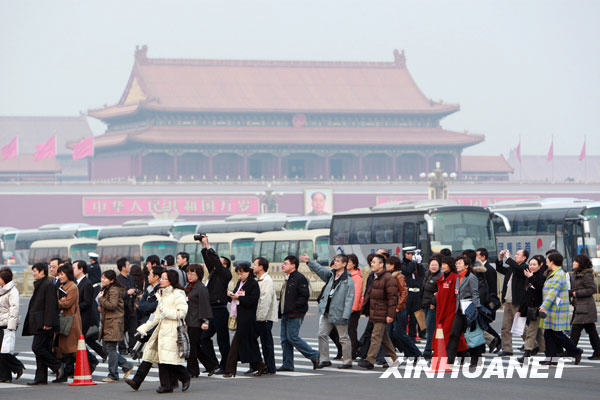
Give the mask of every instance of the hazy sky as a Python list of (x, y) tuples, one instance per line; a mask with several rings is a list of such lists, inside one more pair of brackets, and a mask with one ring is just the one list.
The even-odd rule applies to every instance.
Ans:
[(439, 1), (414, 0), (378, 1), (304, 0), (122, 1), (48, 1), (0, 0), (0, 115), (76, 115), (81, 111), (117, 102), (130, 74), (135, 44), (148, 44), (148, 57), (195, 58), (392, 61), (394, 48), (405, 49), (409, 71), (428, 98), (461, 104), (461, 111), (443, 120), (446, 129), (486, 134), (486, 141), (467, 152), (473, 154), (505, 154), (517, 144), (521, 134), (523, 154), (546, 154), (552, 134), (555, 138), (555, 154), (579, 154), (585, 134), (588, 138), (588, 153), (600, 154), (600, 22), (600, 1), (503, 0)]

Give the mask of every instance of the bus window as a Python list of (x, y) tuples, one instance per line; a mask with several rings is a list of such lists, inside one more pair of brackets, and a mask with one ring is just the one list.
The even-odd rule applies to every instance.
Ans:
[(415, 223), (409, 222), (405, 222), (403, 226), (403, 239), (402, 245), (403, 247), (412, 246), (417, 246), (417, 240), (416, 233), (417, 235), (416, 227)]
[(75, 244), (71, 246), (71, 252), (70, 256), (73, 262), (77, 260), (83, 260), (87, 262), (88, 258), (88, 252), (95, 252), (98, 246), (94, 243), (83, 243), (81, 244)]
[[(417, 248), (422, 250), (422, 254), (426, 255), (431, 254), (430, 248), (429, 237), (428, 233), (427, 232), (427, 225), (425, 221), (423, 221), (419, 223), (419, 233), (418, 240), (419, 242)], [(425, 260), (423, 261), (427, 262), (430, 260)]]
[(274, 253), (275, 243), (274, 241), (263, 241), (262, 244), (260, 251), (260, 256), (265, 258), (270, 261), (273, 260)]
[(327, 236), (316, 237), (315, 244), (316, 252), (318, 256), (318, 263), (325, 266), (329, 264), (329, 250), (328, 245), (329, 237)]
[(285, 225), (285, 229), (288, 230), (302, 230), (306, 229), (307, 221), (305, 220), (299, 220), (297, 221), (288, 221)]
[(503, 221), (498, 217), (497, 217), (493, 219), (493, 225), (496, 236), (507, 236), (511, 235), (506, 231), (506, 228)]
[(49, 252), (49, 248), (36, 248), (30, 250), (29, 261), (29, 263), (33, 265), (33, 264), (41, 262), (49, 262), (48, 256)]
[(353, 220), (351, 232), (351, 244), (369, 244), (371, 241), (371, 229), (372, 217), (361, 217)]
[(252, 256), (253, 260), (261, 256), (260, 251), (261, 246), (261, 242), (255, 242), (253, 247)]
[(403, 218), (401, 217), (395, 217), (394, 220), (394, 225), (395, 235), (394, 233), (395, 239), (395, 243), (402, 243), (403, 241), (403, 234), (402, 236), (403, 230)]
[(241, 261), (250, 262), (252, 261), (252, 257), (253, 239), (237, 239), (232, 242), (233, 251), (232, 251), (237, 261)]
[(350, 244), (350, 234), (351, 218), (335, 218), (332, 224), (332, 233), (331, 231), (332, 244), (337, 245), (341, 245)]
[[(143, 243), (142, 248), (142, 257), (144, 260), (149, 256), (154, 254), (163, 260), (166, 255), (174, 255), (176, 251), (177, 242), (157, 241), (151, 241)], [(132, 253), (130, 256), (131, 260), (136, 258)], [(137, 258), (139, 259), (139, 254)]]
[(273, 262), (283, 262), (283, 260), (291, 253), (289, 252), (290, 242), (288, 241), (278, 241), (276, 242), (275, 243), (275, 254), (273, 260)]
[(289, 254), (292, 255), (298, 256), (298, 241), (293, 240), (295, 241), (290, 241)]
[(178, 251), (182, 251), (188, 253), (189, 255), (189, 262), (191, 263), (195, 263), (199, 262), (199, 258), (197, 253), (197, 244), (195, 243), (185, 243), (182, 247), (178, 248)]
[(217, 254), (220, 256), (230, 258), (231, 256), (231, 252), (229, 243), (223, 242), (222, 243), (218, 243), (216, 244), (217, 250)]
[(129, 246), (129, 251), (127, 255), (126, 255), (131, 263), (143, 263), (145, 260), (145, 258), (142, 258), (140, 253), (140, 249), (138, 245), (132, 245), (134, 246)]
[(314, 246), (312, 241), (310, 240), (303, 240), (299, 241), (299, 248), (298, 255), (302, 255), (307, 254), (311, 259), (313, 258), (314, 250)]
[(535, 235), (537, 231), (538, 215), (537, 213), (525, 212), (519, 212), (514, 215), (511, 225), (513, 233), (521, 236), (528, 235)]
[(372, 242), (377, 244), (382, 243), (394, 243), (394, 221), (392, 217), (385, 216), (387, 217), (378, 217), (373, 219), (373, 224), (372, 229), (373, 235)]

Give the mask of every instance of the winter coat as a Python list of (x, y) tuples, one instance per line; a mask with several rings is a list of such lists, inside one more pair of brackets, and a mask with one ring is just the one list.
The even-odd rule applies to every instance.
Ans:
[[(519, 311), (522, 317), (536, 316), (533, 320), (538, 319), (539, 315), (538, 310), (543, 301), (543, 289), (545, 280), (544, 271), (540, 269), (531, 276), (532, 277), (527, 278), (527, 283), (525, 297), (525, 301), (520, 305)], [(533, 319), (528, 318), (528, 322)]]
[(502, 302), (504, 303), (506, 300), (507, 285), (512, 276), (511, 286), (512, 298), (512, 304), (519, 306), (524, 301), (525, 295), (525, 291), (527, 280), (523, 272), (528, 267), (527, 263), (519, 264), (511, 258), (508, 258), (506, 262), (508, 267), (503, 266), (502, 260), (497, 260), (496, 267), (497, 272), (504, 275), (504, 279), (502, 293)]
[(210, 302), (212, 306), (221, 305), (226, 305), (229, 299), (227, 295), (227, 289), (229, 282), (232, 278), (231, 271), (223, 266), (217, 254), (214, 249), (210, 248), (201, 251), (207, 269), (209, 273), (207, 288), (209, 292)]
[(322, 293), (323, 294), (319, 300), (318, 309), (320, 315), (325, 315), (328, 302), (329, 302), (329, 309), (327, 315), (328, 320), (331, 324), (338, 325), (347, 325), (353, 306), (355, 293), (353, 280), (347, 270), (344, 269), (339, 278), (339, 282), (336, 287), (332, 291), (335, 271), (324, 267), (313, 261), (309, 261), (307, 265), (313, 273), (326, 283)]
[[(238, 360), (243, 363), (260, 362), (260, 353), (257, 340), (258, 334), (256, 330), (256, 315), (260, 294), (260, 288), (258, 282), (250, 275), (241, 288), (244, 292), (244, 296), (239, 296), (237, 302), (237, 324), (236, 335), (238, 335)], [(232, 293), (236, 293), (239, 289), (242, 281), (238, 280)]]
[(101, 273), (102, 273), (100, 265), (96, 262), (94, 263), (89, 264), (88, 269), (88, 277), (92, 285), (99, 284), (100, 284), (101, 278)]
[(157, 292), (160, 288), (159, 284), (157, 284), (148, 291), (148, 287), (145, 288), (141, 298), (138, 304), (137, 315), (138, 313), (138, 321), (140, 325), (146, 322), (151, 314), (155, 312), (158, 302), (156, 295)]
[(58, 306), (63, 316), (73, 316), (73, 321), (69, 336), (58, 335), (58, 353), (62, 354), (77, 353), (78, 337), (82, 334), (81, 325), (81, 318), (79, 308), (79, 292), (76, 284), (72, 281), (68, 281), (61, 285), (61, 287), (67, 294), (58, 300)]
[(200, 328), (204, 320), (210, 320), (213, 316), (212, 309), (210, 306), (209, 295), (206, 287), (199, 279), (195, 282), (188, 285), (192, 285), (190, 290), (186, 292), (188, 304), (188, 311), (186, 315), (186, 324), (190, 327)]
[[(304, 317), (308, 309), (308, 301), (310, 293), (306, 277), (298, 271), (296, 270), (291, 273), (283, 283), (280, 295), (280, 305), (278, 308), (278, 317), (281, 318), (282, 316), (293, 317)], [(285, 289), (285, 296), (282, 295)]]
[(387, 323), (386, 317), (394, 318), (396, 313), (396, 308), (398, 304), (398, 282), (390, 273), (384, 270), (381, 274), (375, 277), (364, 298), (363, 313), (368, 314), (370, 322), (377, 323)]
[(138, 327), (137, 331), (144, 336), (154, 327), (156, 328), (144, 347), (143, 360), (155, 363), (178, 365), (186, 365), (186, 359), (179, 357), (177, 342), (177, 328), (180, 320), (184, 320), (186, 316), (188, 308), (185, 292), (180, 289), (175, 289), (171, 286), (159, 290), (157, 294), (158, 304), (153, 319)]
[(423, 308), (429, 309), (431, 304), (435, 306), (436, 302), (436, 297), (433, 295), (438, 291), (437, 285), (437, 281), (442, 273), (440, 268), (436, 274), (432, 274), (429, 270), (423, 282), (422, 295), (422, 299), (421, 303)]
[(15, 285), (14, 279), (0, 288), (0, 326), (9, 330), (16, 330), (19, 322), (19, 293)]
[(277, 321), (278, 315), (277, 316), (278, 304), (277, 297), (272, 278), (268, 273), (264, 273), (260, 278), (256, 278), (260, 289), (260, 296), (256, 313), (256, 321)]
[[(450, 336), (452, 326), (455, 318), (457, 297), (455, 290), (456, 285), (458, 281), (458, 275), (452, 271), (446, 276), (443, 274), (437, 279), (438, 289), (436, 297), (436, 326), (442, 325), (444, 341), (444, 346), (447, 346)], [(461, 334), (457, 351), (463, 351), (468, 349), (464, 336)]]
[(22, 332), (23, 336), (28, 336), (47, 333), (48, 331), (44, 330), (42, 326), (47, 326), (52, 327), (54, 331), (59, 328), (58, 305), (56, 289), (51, 280), (47, 278), (42, 278), (34, 281), (34, 291), (30, 300), (28, 310), (25, 318)]
[(91, 326), (97, 326), (99, 323), (99, 319), (96, 301), (95, 302), (94, 289), (92, 283), (85, 275), (77, 285), (79, 296), (79, 308), (82, 324), (82, 333), (85, 335)]
[(566, 273), (560, 267), (548, 275), (544, 285), (543, 292), (544, 300), (542, 306), (546, 311), (547, 316), (543, 321), (543, 328), (558, 331), (566, 331), (570, 330), (569, 305), (567, 277)]
[(125, 289), (114, 284), (104, 289), (103, 294), (99, 297), (98, 301), (101, 308), (102, 320), (102, 327), (99, 339), (103, 339), (104, 341), (117, 342), (123, 340), (124, 326), (124, 298)]
[(398, 288), (398, 303), (396, 307), (396, 312), (403, 311), (406, 306), (408, 296), (408, 292), (406, 284), (404, 274), (400, 271), (395, 271), (391, 274), (396, 280)]
[[(571, 289), (568, 293), (572, 299), (571, 303), (574, 307), (574, 312), (572, 322), (572, 324), (582, 324), (595, 323), (597, 320), (597, 310), (593, 296), (596, 292), (596, 284), (594, 280), (594, 275), (592, 269), (586, 269), (582, 272), (575, 272), (571, 274)], [(576, 296), (573, 296), (573, 292), (575, 292)]]
[(487, 307), (490, 301), (489, 294), (489, 288), (488, 283), (486, 277), (486, 273), (487, 271), (484, 265), (474, 265), (472, 268), (472, 272), (478, 280), (478, 287), (480, 304)]
[[(488, 288), (489, 296), (489, 300), (492, 301), (498, 297), (497, 280), (497, 272), (495, 268), (491, 266), (491, 265), (487, 260), (484, 265), (486, 270), (485, 274)], [(483, 304), (487, 307), (490, 304)]]
[(354, 269), (351, 273), (352, 281), (353, 279), (355, 293), (352, 311), (360, 311), (362, 307), (363, 301), (363, 294), (362, 290), (363, 286), (363, 276), (362, 272), (358, 269)]

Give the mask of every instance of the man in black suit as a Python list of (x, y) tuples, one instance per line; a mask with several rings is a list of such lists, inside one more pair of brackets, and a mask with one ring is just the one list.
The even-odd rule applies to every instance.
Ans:
[[(82, 260), (78, 260), (73, 265), (73, 269), (75, 280), (79, 293), (79, 307), (82, 324), (82, 332), (85, 338), (86, 344), (96, 352), (102, 358), (106, 360), (107, 356), (102, 347), (97, 341), (95, 337), (88, 337), (87, 334), (90, 327), (94, 326), (98, 327), (99, 323), (98, 308), (94, 295), (94, 289), (92, 284), (86, 276), (87, 270), (87, 263)], [(98, 363), (96, 357), (88, 350), (87, 350), (90, 367), (92, 374)]]
[(32, 385), (36, 385), (47, 384), (48, 367), (56, 374), (56, 381), (62, 381), (65, 376), (65, 364), (60, 361), (52, 352), (52, 343), (54, 335), (54, 331), (58, 329), (59, 325), (58, 302), (57, 297), (56, 288), (47, 277), (48, 269), (48, 263), (38, 263), (32, 266), (32, 273), (34, 280), (34, 291), (30, 300), (27, 314), (24, 321), (23, 330), (23, 336), (33, 336), (32, 349), (36, 357), (36, 372), (34, 381), (27, 384)]
[(98, 253), (93, 252), (88, 253), (89, 260), (88, 273), (87, 271), (88, 277), (94, 288), (94, 299), (98, 294), (101, 287), (101, 272), (102, 274), (101, 268), (98, 262), (99, 257)]
[(58, 267), (63, 263), (61, 259), (55, 257), (50, 260), (48, 267), (48, 272), (49, 274), (52, 278), (52, 283), (58, 288), (60, 285), (57, 274)]

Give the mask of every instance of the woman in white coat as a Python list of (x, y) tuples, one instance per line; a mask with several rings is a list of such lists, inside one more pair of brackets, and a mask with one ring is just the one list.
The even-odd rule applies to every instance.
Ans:
[(23, 374), (24, 366), (14, 355), (15, 339), (16, 331), (18, 323), (19, 305), (19, 293), (12, 278), (14, 277), (10, 268), (5, 267), (0, 270), (0, 371), (0, 383), (7, 383), (12, 381), (12, 372), (17, 375), (17, 379)]
[(160, 386), (157, 390), (158, 393), (170, 393), (177, 385), (178, 380), (182, 382), (182, 391), (186, 391), (190, 385), (191, 378), (186, 368), (186, 360), (179, 356), (177, 341), (177, 329), (179, 321), (185, 320), (188, 307), (185, 293), (179, 286), (179, 277), (177, 271), (169, 270), (161, 274), (160, 287), (156, 295), (158, 302), (157, 308), (148, 321), (137, 329), (143, 338), (153, 327), (157, 326), (144, 348), (144, 359), (154, 363), (158, 363), (159, 369)]

